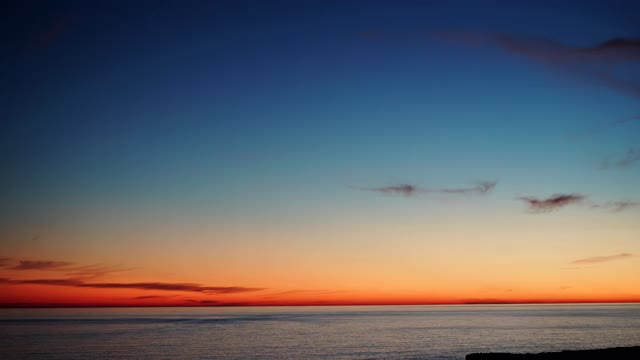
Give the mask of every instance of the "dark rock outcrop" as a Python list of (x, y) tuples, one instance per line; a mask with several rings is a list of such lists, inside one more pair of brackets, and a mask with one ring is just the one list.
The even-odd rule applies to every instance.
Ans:
[(636, 360), (640, 359), (640, 345), (633, 347), (621, 347), (605, 349), (587, 350), (564, 351), (558, 352), (549, 352), (533, 354), (490, 353), (474, 353), (466, 356), (466, 360), (509, 360), (513, 359), (518, 360), (573, 360), (596, 359), (619, 360)]

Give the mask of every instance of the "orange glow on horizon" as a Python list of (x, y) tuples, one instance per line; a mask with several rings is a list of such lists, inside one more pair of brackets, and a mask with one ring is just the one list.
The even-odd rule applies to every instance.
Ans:
[(0, 286), (0, 307), (217, 307), (240, 306), (339, 306), (362, 305), (478, 305), (501, 304), (608, 303), (640, 303), (640, 297), (628, 296), (568, 296), (530, 297), (525, 296), (494, 298), (470, 297), (466, 298), (439, 296), (426, 297), (422, 296), (380, 296), (360, 294), (343, 294), (339, 293), (322, 296), (310, 295), (271, 296), (265, 291), (252, 294), (229, 294), (222, 296), (204, 296), (200, 294), (193, 295), (182, 292), (171, 292), (167, 294), (155, 292), (151, 294), (145, 291), (134, 291), (127, 289), (105, 289), (89, 291), (85, 289), (64, 289), (69, 291), (59, 291), (57, 286), (33, 285), (23, 285), (18, 292), (15, 286)]

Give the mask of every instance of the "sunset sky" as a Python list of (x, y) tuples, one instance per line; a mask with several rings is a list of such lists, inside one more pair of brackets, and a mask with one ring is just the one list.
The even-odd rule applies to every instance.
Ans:
[(640, 4), (636, 1), (335, 1), (18, 1), (1, 15), (3, 53), (0, 63), (0, 306), (59, 306), (397, 304), (564, 302), (640, 302)]

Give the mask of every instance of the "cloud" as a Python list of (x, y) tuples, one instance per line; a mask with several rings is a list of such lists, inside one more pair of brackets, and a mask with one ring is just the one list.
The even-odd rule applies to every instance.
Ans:
[(211, 300), (200, 300), (199, 303), (205, 305), (219, 304), (219, 301)]
[(619, 92), (624, 93), (633, 97), (640, 99), (640, 83), (632, 80), (620, 78), (615, 75), (611, 73), (603, 72), (590, 72), (580, 71), (576, 74), (582, 75), (588, 78), (591, 78), (604, 85), (610, 88)]
[(12, 261), (12, 258), (6, 257), (2, 257), (4, 258), (0, 258), (0, 267), (4, 267), (9, 265), (8, 264)]
[(497, 33), (478, 33), (451, 32), (432, 34), (436, 38), (468, 46), (494, 45), (508, 52), (523, 56), (534, 61), (557, 68), (582, 79), (598, 83), (620, 93), (640, 99), (640, 81), (634, 80), (627, 74), (622, 74), (619, 70), (621, 66), (627, 65), (631, 69), (636, 66), (635, 62), (640, 61), (640, 39), (632, 38), (612, 38), (591, 47), (574, 47), (544, 38), (537, 38)]
[(75, 279), (46, 279), (24, 280), (14, 280), (3, 278), (0, 282), (19, 285), (22, 284), (27, 284), (67, 286), (86, 288), (119, 289), (134, 289), (145, 290), (168, 291), (194, 292), (208, 294), (229, 294), (264, 290), (264, 288), (232, 287), (204, 286), (199, 284), (189, 283), (173, 283), (151, 282), (125, 283), (90, 283)]
[(189, 299), (185, 299), (184, 301), (195, 304), (206, 305), (217, 305), (222, 304), (218, 301), (214, 300), (201, 300)]
[(321, 295), (341, 293), (343, 292), (342, 290), (312, 289), (294, 289), (288, 290), (279, 291), (272, 293), (268, 294), (268, 297), (274, 297), (286, 295), (301, 294)]
[(421, 193), (433, 193), (456, 194), (485, 194), (491, 191), (495, 188), (497, 181), (481, 181), (475, 186), (467, 188), (425, 188), (410, 184), (403, 184), (380, 187), (351, 187), (360, 190), (377, 192), (394, 195), (403, 195), (409, 197)]
[(63, 270), (68, 271), (65, 275), (86, 280), (98, 278), (106, 275), (112, 273), (132, 270), (129, 268), (125, 268), (118, 265), (112, 265), (114, 266), (107, 265), (95, 264), (93, 265), (72, 267), (63, 269)]
[(541, 39), (530, 39), (505, 35), (498, 35), (493, 38), (495, 44), (507, 51), (525, 56), (535, 61), (554, 66), (580, 78), (598, 83), (618, 92), (640, 99), (640, 82), (632, 80), (628, 77), (619, 75), (611, 70), (609, 64), (640, 60), (638, 39), (622, 39), (618, 38), (609, 40), (595, 47), (575, 48), (547, 40)]
[(148, 295), (144, 296), (138, 296), (133, 299), (135, 299), (139, 300), (150, 299), (158, 299), (171, 298), (175, 296), (173, 295)]
[(588, 48), (576, 49), (576, 52), (586, 55), (615, 60), (627, 61), (640, 60), (640, 39), (617, 38), (613, 38), (602, 43), (594, 47)]
[(518, 199), (523, 201), (527, 203), (529, 207), (530, 211), (537, 212), (546, 212), (556, 210), (562, 207), (572, 204), (578, 203), (584, 200), (586, 197), (582, 195), (578, 194), (556, 194), (546, 199), (540, 199), (532, 197), (519, 197)]
[(599, 256), (587, 258), (579, 259), (572, 262), (570, 263), (575, 264), (589, 264), (605, 262), (623, 259), (629, 258), (633, 256), (632, 254), (628, 253), (621, 253), (619, 254), (607, 256)]
[(636, 122), (640, 122), (640, 116), (636, 115), (637, 116), (629, 116), (604, 123), (594, 127), (586, 130), (582, 133), (578, 132), (574, 135), (578, 137), (586, 137), (595, 135), (603, 132), (611, 128), (612, 128), (632, 123)]
[(640, 148), (632, 148), (627, 151), (623, 156), (616, 159), (612, 159), (610, 158), (603, 161), (600, 165), (600, 169), (621, 168), (626, 168), (631, 166), (640, 160)]
[(210, 294), (226, 294), (264, 290), (260, 288), (228, 287), (203, 286), (199, 284), (189, 283), (180, 283), (142, 282), (140, 283), (82, 283), (75, 286), (93, 288), (108, 288), (112, 289), (119, 288), (149, 290), (175, 291), (196, 292)]
[(68, 262), (56, 261), (51, 261), (47, 260), (43, 261), (36, 261), (20, 260), (18, 265), (10, 268), (14, 270), (44, 270), (57, 269), (69, 266), (72, 264)]
[(508, 34), (490, 34), (478, 37), (485, 39), (510, 52), (521, 54), (536, 60), (547, 62), (575, 62), (588, 63), (601, 62), (612, 63), (640, 61), (640, 39), (616, 38), (610, 39), (592, 47), (573, 47), (554, 41), (548, 39), (519, 36)]
[(496, 187), (497, 181), (484, 181), (478, 183), (477, 186), (469, 188), (447, 189), (436, 189), (431, 192), (447, 193), (454, 194), (485, 194), (491, 191)]
[(615, 212), (619, 212), (627, 210), (634, 207), (640, 206), (640, 202), (630, 201), (617, 201), (615, 202), (609, 202), (597, 204), (594, 204), (590, 207), (594, 208), (598, 208), (609, 209)]
[(48, 271), (56, 271), (65, 272), (65, 275), (78, 279), (86, 280), (98, 278), (111, 273), (132, 270), (116, 265), (104, 265), (100, 264), (86, 265), (77, 265), (71, 262), (48, 260), (39, 260), (35, 261), (27, 260), (20, 260), (18, 264), (12, 267), (6, 268), (9, 270), (16, 270), (25, 271), (29, 270)]
[(69, 286), (79, 286), (83, 283), (81, 281), (72, 279), (45, 279), (23, 280), (18, 280), (4, 279), (3, 283), (14, 284), (37, 285), (46, 285)]
[(422, 189), (414, 185), (408, 184), (400, 184), (396, 185), (381, 187), (354, 187), (355, 189), (369, 191), (378, 192), (388, 194), (400, 194), (406, 196), (411, 196), (418, 192), (422, 192)]

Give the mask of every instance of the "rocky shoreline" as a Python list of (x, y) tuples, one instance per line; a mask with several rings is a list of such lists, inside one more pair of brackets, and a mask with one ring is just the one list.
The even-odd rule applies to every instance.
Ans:
[(532, 354), (502, 353), (473, 353), (466, 356), (465, 360), (508, 360), (512, 359), (521, 360), (578, 360), (589, 359), (632, 360), (640, 359), (640, 346), (632, 347), (620, 347), (603, 349), (585, 350), (567, 350), (559, 352), (548, 352)]

